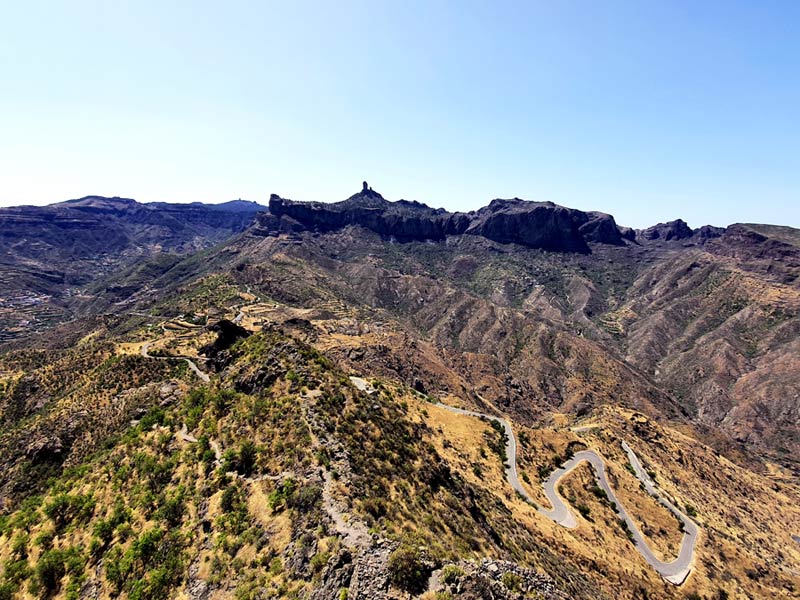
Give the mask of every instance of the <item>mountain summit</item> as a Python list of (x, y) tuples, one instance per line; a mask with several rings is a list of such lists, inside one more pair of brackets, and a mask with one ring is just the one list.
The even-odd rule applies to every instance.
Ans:
[(518, 199), (495, 199), (486, 207), (467, 213), (435, 209), (415, 201), (399, 200), (391, 203), (364, 181), (361, 191), (340, 202), (329, 203), (292, 201), (273, 194), (269, 202), (270, 217), (264, 217), (261, 222), (264, 230), (284, 231), (291, 230), (333, 231), (349, 226), (360, 226), (386, 237), (404, 241), (419, 240), (443, 240), (449, 236), (475, 235), (500, 243), (514, 243), (532, 248), (563, 252), (589, 253), (591, 243), (621, 246), (628, 241), (640, 241), (683, 239), (696, 233), (682, 221), (656, 226), (638, 234), (632, 229), (619, 227), (611, 215), (600, 212), (586, 212), (557, 205), (551, 202), (535, 202)]

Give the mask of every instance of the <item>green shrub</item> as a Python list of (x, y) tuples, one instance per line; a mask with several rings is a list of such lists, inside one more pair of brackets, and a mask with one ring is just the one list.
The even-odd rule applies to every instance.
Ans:
[(179, 489), (174, 496), (162, 498), (158, 509), (155, 513), (156, 518), (164, 521), (168, 527), (176, 527), (182, 522), (185, 505), (183, 489)]
[(223, 471), (234, 471), (247, 477), (253, 473), (258, 457), (258, 448), (252, 441), (246, 440), (240, 446), (238, 450), (230, 449), (225, 452), (222, 458), (223, 463), (222, 467)]
[(20, 532), (13, 538), (11, 548), (12, 555), (18, 559), (26, 559), (28, 555), (28, 549), (29, 535), (24, 532)]
[(105, 545), (107, 545), (112, 540), (115, 527), (111, 521), (111, 520), (102, 519), (97, 521), (94, 527), (93, 535)]
[(280, 558), (276, 556), (270, 561), (269, 566), (268, 573), (273, 577), (283, 572), (283, 564)]
[(502, 584), (512, 592), (520, 592), (522, 587), (523, 580), (520, 576), (514, 573), (510, 572), (506, 572), (502, 574), (501, 579)]
[(111, 583), (116, 594), (122, 591), (126, 580), (132, 569), (132, 559), (128, 556), (123, 554), (119, 546), (111, 549), (106, 558), (105, 563), (106, 578)]
[(387, 511), (387, 507), (385, 501), (380, 498), (367, 498), (362, 501), (362, 507), (371, 518), (376, 521), (386, 515)]
[(26, 559), (21, 559), (17, 560), (7, 560), (4, 567), (3, 579), (17, 586), (23, 581), (29, 577), (31, 573), (31, 569)]
[(417, 547), (406, 544), (403, 544), (390, 554), (388, 561), (388, 572), (392, 583), (411, 593), (421, 593), (426, 587), (429, 573), (421, 553)]
[(237, 471), (244, 476), (248, 476), (252, 473), (255, 466), (258, 453), (258, 451), (254, 443), (249, 440), (245, 440), (241, 445), (239, 449), (238, 456)]
[(440, 579), (443, 583), (448, 585), (456, 583), (458, 579), (464, 575), (464, 570), (458, 566), (450, 564), (452, 565), (447, 565), (441, 569)]
[(60, 588), (61, 580), (66, 573), (65, 557), (61, 551), (51, 549), (42, 553), (37, 562), (34, 572), (34, 585), (36, 590), (44, 597), (48, 597), (53, 594)]
[(294, 479), (290, 477), (285, 479), (284, 479), (268, 497), (268, 502), (270, 509), (274, 512), (279, 512), (285, 508), (288, 504), (288, 501), (295, 492), (297, 485)]
[(91, 495), (71, 495), (62, 493), (55, 496), (44, 508), (45, 514), (53, 521), (57, 532), (61, 531), (69, 524), (74, 521), (81, 523), (89, 520), (94, 512), (96, 503)]
[(165, 486), (170, 483), (177, 464), (177, 455), (165, 460), (160, 460), (156, 457), (150, 454), (143, 452), (139, 452), (134, 457), (134, 464), (139, 475), (145, 480), (148, 490), (155, 494), (160, 493)]
[(236, 398), (236, 393), (231, 390), (220, 390), (215, 393), (212, 398), (212, 405), (216, 416), (221, 416), (227, 412)]
[(48, 529), (40, 533), (34, 540), (34, 544), (44, 549), (45, 550), (51, 548), (55, 535), (53, 531)]
[(12, 600), (18, 589), (18, 585), (16, 585), (10, 582), (5, 582), (0, 585), (0, 600)]
[(168, 597), (170, 591), (181, 579), (185, 570), (184, 565), (183, 546), (184, 542), (180, 535), (174, 532), (167, 533), (160, 529), (151, 529), (141, 534), (124, 553), (117, 546), (108, 553), (105, 561), (106, 577), (113, 586), (116, 594), (127, 591), (130, 599), (162, 599)]
[(319, 573), (326, 565), (330, 557), (330, 554), (326, 552), (322, 552), (314, 555), (310, 562), (310, 566), (313, 573)]
[(287, 505), (291, 508), (295, 509), (301, 512), (308, 512), (320, 502), (322, 495), (322, 490), (319, 486), (313, 485), (308, 485), (296, 489), (287, 499)]
[(242, 501), (239, 487), (235, 483), (225, 488), (221, 497), (220, 504), (221, 510), (225, 513), (229, 513), (234, 511), (240, 505)]
[(163, 425), (166, 418), (166, 413), (163, 407), (156, 406), (141, 418), (139, 425), (140, 429), (143, 431), (150, 429), (155, 425)]
[(97, 537), (92, 537), (89, 544), (88, 551), (89, 556), (93, 559), (98, 559), (103, 553), (107, 545)]
[(608, 501), (608, 496), (605, 490), (600, 487), (596, 485), (589, 486), (589, 491), (598, 498), (603, 501)]
[(175, 580), (174, 574), (166, 567), (161, 567), (152, 570), (144, 577), (134, 582), (129, 593), (129, 600), (165, 600), (169, 597), (173, 583)]
[(497, 434), (497, 438), (489, 440), (488, 445), (499, 457), (503, 465), (507, 464), (508, 458), (506, 452), (506, 446), (508, 439), (505, 429), (502, 423), (496, 419), (492, 419), (488, 422)]
[(627, 522), (623, 519), (619, 519), (620, 526), (621, 526), (627, 538), (631, 541), (635, 540), (634, 539), (633, 533), (629, 527)]
[(539, 465), (537, 468), (537, 472), (539, 479), (543, 481), (547, 479), (551, 472), (557, 467), (553, 465), (544, 464), (546, 465)]

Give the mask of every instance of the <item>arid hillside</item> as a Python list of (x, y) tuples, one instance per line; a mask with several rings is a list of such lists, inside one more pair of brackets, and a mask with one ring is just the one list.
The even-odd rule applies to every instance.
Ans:
[[(71, 318), (42, 323), (27, 336), (15, 331), (0, 349), (0, 598), (395, 598), (793, 598), (800, 592), (800, 406), (799, 353), (800, 253), (795, 230), (751, 224), (693, 230), (680, 220), (636, 232), (619, 226), (607, 215), (515, 200), (498, 201), (476, 213), (450, 213), (409, 202), (391, 203), (366, 188), (337, 206), (277, 201), (247, 229), (218, 245), (198, 242), (198, 251), (159, 249), (135, 262), (117, 262), (89, 281), (58, 283)], [(658, 562), (676, 561), (685, 548), (686, 526), (664, 500), (698, 529), (684, 574), (669, 582), (637, 546), (638, 535)], [(608, 483), (585, 461), (558, 480), (551, 492), (566, 503), (567, 520), (553, 519), (547, 479), (580, 452), (596, 454)], [(647, 479), (633, 467), (626, 446), (640, 459)], [(454, 406), (489, 416), (455, 414)]]

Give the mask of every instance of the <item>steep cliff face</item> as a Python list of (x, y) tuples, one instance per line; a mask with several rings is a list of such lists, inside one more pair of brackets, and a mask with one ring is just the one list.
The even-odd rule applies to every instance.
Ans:
[(432, 209), (420, 203), (404, 201), (390, 202), (371, 190), (367, 190), (338, 203), (298, 202), (282, 198), (273, 194), (270, 199), (269, 206), (271, 215), (281, 218), (287, 217), (300, 224), (303, 228), (324, 232), (334, 231), (352, 225), (359, 225), (386, 237), (392, 237), (401, 241), (420, 240), (442, 240), (448, 235), (463, 233), (469, 221), (467, 215)]
[(327, 232), (338, 230), (351, 225), (361, 226), (385, 237), (405, 241), (442, 240), (449, 236), (466, 234), (480, 236), (501, 243), (515, 243), (530, 247), (555, 251), (589, 253), (589, 242), (618, 245), (624, 244), (620, 230), (610, 215), (594, 212), (588, 213), (563, 207), (547, 202), (531, 202), (518, 199), (505, 200), (497, 199), (478, 211), (467, 213), (451, 213), (441, 209), (434, 209), (420, 203), (402, 200), (395, 202), (388, 201), (366, 185), (361, 192), (339, 203), (298, 202), (282, 198), (273, 194), (269, 201), (270, 215), (261, 219), (262, 228), (278, 231), (296, 228)]
[(579, 231), (587, 241), (615, 245), (624, 245), (625, 234), (624, 229), (618, 226), (615, 221), (613, 216), (603, 213), (594, 211), (592, 212), (584, 213), (589, 219), (579, 227)]
[(483, 236), (501, 243), (518, 243), (526, 246), (548, 250), (585, 253), (589, 251), (588, 242), (618, 245), (622, 244), (622, 236), (612, 216), (603, 213), (593, 212), (589, 213), (564, 207), (548, 202), (530, 202), (518, 199), (511, 200), (493, 200), (488, 207), (478, 210), (467, 233)]

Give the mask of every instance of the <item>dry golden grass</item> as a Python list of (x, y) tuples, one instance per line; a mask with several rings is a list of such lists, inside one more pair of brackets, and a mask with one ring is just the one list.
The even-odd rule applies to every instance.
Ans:
[[(600, 410), (591, 420), (592, 429), (575, 432), (563, 427), (565, 419), (555, 419), (552, 427), (533, 429), (515, 427), (516, 432), (523, 431), (528, 443), (520, 448), (521, 472), (529, 473), (531, 484), (525, 486), (536, 500), (546, 505), (539, 480), (535, 478), (537, 465), (550, 462), (555, 455), (563, 453), (569, 443), (580, 440), (606, 458), (616, 492), (657, 555), (668, 561), (676, 555), (683, 537), (677, 519), (639, 487), (639, 482), (625, 467), (627, 459), (619, 444), (622, 438), (632, 445), (648, 469), (654, 471), (657, 485), (684, 510), (687, 503), (698, 509), (701, 528), (692, 575), (681, 588), (664, 582), (628, 540), (613, 509), (588, 491), (595, 482), (594, 472), (584, 464), (563, 480), (563, 493), (574, 505), (587, 505), (591, 521), (579, 516), (579, 526), (572, 530), (557, 526), (512, 493), (497, 457), (487, 449), (485, 458), (479, 455), (491, 428), (476, 418), (462, 416), (412, 398), (412, 414), (427, 422), (434, 432), (430, 441), (447, 461), (474, 487), (486, 489), (503, 501), (520, 527), (536, 530), (548, 547), (560, 552), (597, 578), (598, 584), (617, 598), (637, 598), (640, 588), (648, 590), (651, 597), (680, 598), (694, 592), (713, 599), (722, 589), (732, 597), (794, 597), (800, 569), (800, 548), (790, 539), (788, 531), (800, 531), (800, 506), (797, 488), (781, 484), (777, 491), (773, 480), (737, 466), (688, 436), (656, 424), (634, 412), (610, 407)], [(633, 429), (657, 432), (658, 438), (647, 443)], [(480, 465), (481, 477), (472, 472), (475, 464)], [(451, 397), (447, 403), (458, 404)]]

